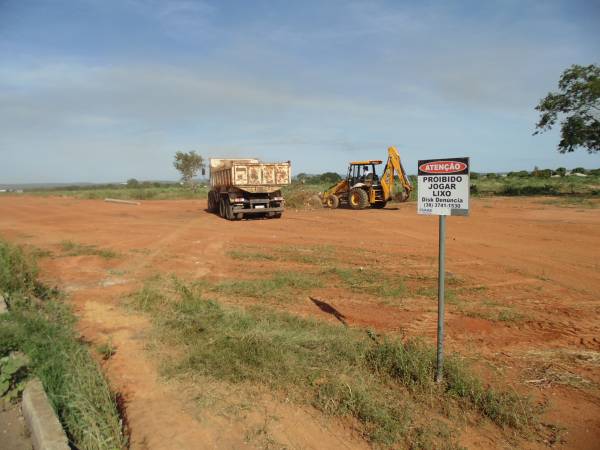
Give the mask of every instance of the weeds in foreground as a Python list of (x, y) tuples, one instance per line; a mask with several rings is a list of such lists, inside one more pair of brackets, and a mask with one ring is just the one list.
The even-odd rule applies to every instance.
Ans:
[(415, 448), (443, 448), (441, 444), (454, 445), (444, 430), (433, 423), (447, 411), (469, 411), (471, 415), (487, 417), (496, 424), (522, 430), (534, 422), (534, 411), (529, 401), (512, 392), (490, 388), (473, 375), (456, 356), (449, 357), (445, 369), (445, 381), (440, 387), (433, 382), (435, 351), (420, 341), (401, 342), (397, 339), (380, 337), (347, 327), (333, 325), (257, 307), (246, 309), (227, 307), (207, 299), (192, 285), (178, 284), (165, 290), (156, 280), (131, 298), (132, 305), (152, 314), (157, 338), (166, 346), (177, 349), (165, 364), (167, 375), (200, 375), (231, 383), (255, 382), (279, 391), (300, 402), (306, 401), (327, 414), (353, 417), (360, 423), (362, 432), (371, 441), (388, 445), (401, 442)]
[(73, 327), (75, 320), (70, 310), (57, 296), (56, 292), (45, 288), (37, 282), (34, 262), (18, 248), (0, 241), (0, 291), (6, 295), (10, 311), (0, 317), (0, 358), (14, 351), (24, 352), (30, 360), (29, 370), (40, 379), (74, 447), (85, 449), (111, 450), (125, 448), (127, 443), (122, 431), (122, 424), (117, 410), (116, 401), (106, 381), (85, 345), (80, 341)]
[(79, 256), (86, 255), (99, 256), (106, 259), (109, 259), (118, 257), (117, 253), (111, 250), (105, 249), (98, 249), (96, 245), (82, 244), (67, 240), (60, 243), (62, 251), (65, 256)]

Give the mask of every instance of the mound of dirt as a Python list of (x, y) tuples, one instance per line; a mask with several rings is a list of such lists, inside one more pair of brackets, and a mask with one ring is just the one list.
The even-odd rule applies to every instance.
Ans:
[(314, 195), (309, 198), (307, 202), (306, 207), (312, 209), (319, 209), (323, 208), (323, 206), (320, 198), (318, 195)]

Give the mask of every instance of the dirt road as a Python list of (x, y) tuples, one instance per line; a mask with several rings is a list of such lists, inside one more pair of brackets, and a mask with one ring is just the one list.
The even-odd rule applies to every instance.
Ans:
[[(287, 245), (300, 249), (317, 244), (343, 249), (343, 255), (359, 251), (368, 255), (364, 266), (374, 264), (406, 276), (414, 287), (427, 280), (427, 290), (400, 303), (380, 302), (333, 288), (319, 290), (318, 298), (342, 313), (347, 324), (434, 340), (436, 311), (435, 292), (430, 292), (436, 271), (437, 219), (416, 216), (414, 203), (383, 210), (352, 211), (348, 210), (287, 211), (283, 219), (228, 222), (204, 211), (205, 204), (197, 201), (154, 201), (132, 206), (66, 198), (6, 196), (0, 198), (0, 238), (50, 251), (54, 256), (41, 258), (42, 278), (66, 291), (81, 319), (80, 331), (91, 342), (113, 341), (118, 353), (103, 365), (115, 389), (124, 394), (131, 431), (132, 448), (254, 448), (263, 444), (249, 437), (248, 429), (260, 429), (265, 416), (276, 415), (280, 418), (269, 427), (273, 439), (292, 448), (359, 448), (366, 445), (342, 424), (320, 417), (315, 411), (267, 400), (265, 413), (249, 413), (240, 421), (225, 415), (200, 413), (188, 401), (195, 393), (187, 391), (176, 382), (160, 379), (156, 364), (145, 350), (148, 319), (122, 309), (123, 298), (154, 273), (175, 274), (184, 279), (225, 278), (260, 269), (262, 262), (233, 260), (227, 252), (246, 247), (269, 249)], [(447, 225), (447, 268), (456, 297), (449, 299), (446, 319), (448, 351), (458, 351), (473, 358), (522, 392), (547, 405), (542, 421), (565, 427), (563, 432), (551, 434), (559, 448), (597, 449), (600, 432), (600, 208), (566, 208), (545, 204), (542, 199), (494, 199), (474, 199), (470, 218), (449, 218)], [(96, 255), (62, 256), (60, 243), (66, 240), (116, 251), (119, 257), (106, 259)], [(337, 320), (306, 297), (286, 306), (295, 313)], [(470, 447), (500, 447), (504, 444), (482, 434), (465, 438)], [(527, 447), (540, 448), (548, 443), (532, 442)]]

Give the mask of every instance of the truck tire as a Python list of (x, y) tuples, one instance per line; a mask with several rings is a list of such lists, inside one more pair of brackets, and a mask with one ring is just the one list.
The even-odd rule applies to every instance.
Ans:
[(233, 208), (229, 201), (227, 197), (223, 197), (221, 200), (222, 208), (222, 217), (228, 220), (234, 220), (234, 217)]
[(366, 208), (369, 204), (368, 195), (363, 189), (359, 188), (354, 188), (350, 190), (349, 197), (349, 203), (352, 209), (362, 209)]
[(214, 213), (218, 212), (218, 203), (216, 199), (216, 195), (214, 191), (209, 191), (208, 198), (208, 211)]
[(219, 216), (223, 218), (227, 218), (227, 213), (225, 200), (224, 198), (220, 198), (219, 201)]
[(339, 204), (339, 199), (336, 195), (332, 194), (327, 197), (327, 202), (326, 200), (327, 205), (330, 209), (334, 209), (338, 208)]

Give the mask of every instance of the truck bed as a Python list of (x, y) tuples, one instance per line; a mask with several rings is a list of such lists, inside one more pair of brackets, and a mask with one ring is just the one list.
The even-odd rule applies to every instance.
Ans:
[(234, 187), (249, 192), (271, 192), (280, 189), (282, 186), (290, 184), (291, 178), (291, 173), (290, 162), (274, 163), (262, 163), (255, 159), (222, 159), (212, 158), (210, 161), (210, 182), (212, 187), (218, 190), (227, 189)]

